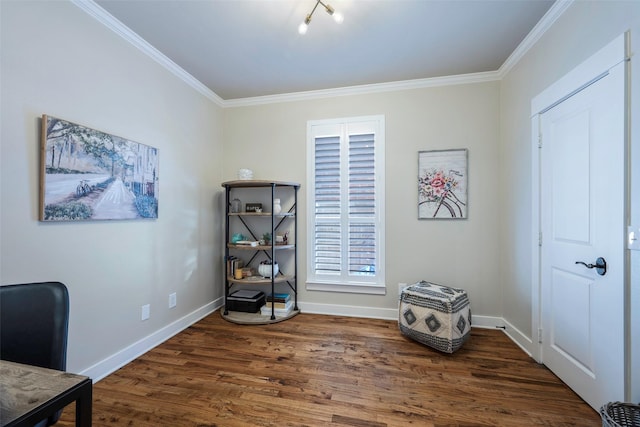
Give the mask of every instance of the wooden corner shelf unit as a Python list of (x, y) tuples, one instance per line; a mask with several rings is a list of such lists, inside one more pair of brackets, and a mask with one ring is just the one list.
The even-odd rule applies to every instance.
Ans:
[[(237, 180), (221, 183), (225, 190), (225, 269), (225, 284), (224, 291), (225, 305), (221, 316), (231, 322), (242, 324), (267, 324), (286, 320), (300, 313), (297, 298), (297, 201), (300, 184), (291, 182), (256, 180)], [(276, 292), (276, 285), (285, 286), (290, 293), (294, 308), (285, 315), (278, 315), (274, 306), (272, 305), (270, 314), (265, 315), (260, 311), (256, 313), (248, 313), (228, 310), (228, 298), (233, 290), (257, 285), (267, 289), (273, 296)], [(261, 257), (279, 264), (278, 259), (288, 258), (288, 266), (294, 271), (280, 272), (274, 277), (251, 276), (236, 280), (233, 271), (229, 271), (229, 259), (240, 257), (247, 268), (257, 265)], [(264, 191), (268, 194), (262, 194), (271, 212), (231, 212), (232, 198), (241, 195), (246, 189), (257, 189), (258, 193)], [(260, 228), (270, 233), (273, 243), (277, 232), (293, 225), (293, 235), (286, 244), (269, 244), (253, 246), (245, 244), (232, 243), (232, 231), (242, 230), (243, 234), (247, 232), (254, 241), (259, 241), (262, 234), (256, 231)], [(286, 196), (290, 207), (286, 210), (284, 205), (281, 212), (273, 213), (277, 195)]]

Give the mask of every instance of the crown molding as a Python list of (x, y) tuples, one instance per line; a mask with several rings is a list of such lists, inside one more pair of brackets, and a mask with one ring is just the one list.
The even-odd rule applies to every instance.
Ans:
[(105, 26), (147, 55), (187, 84), (219, 106), (223, 106), (224, 100), (170, 59), (114, 17), (92, 0), (69, 0), (75, 5), (84, 11)]
[(443, 86), (478, 83), (500, 80), (514, 67), (542, 36), (569, 7), (576, 0), (557, 0), (498, 70), (487, 72), (419, 79), (318, 90), (226, 100), (223, 99), (190, 74), (143, 39), (92, 0), (69, 0), (75, 5), (144, 53), (220, 107), (239, 107), (310, 100), (341, 96), (362, 95), (376, 93), (418, 89)]
[(251, 106), (285, 102), (302, 101), (325, 98), (342, 96), (361, 95), (384, 92), (408, 90), (442, 86), (446, 86), (486, 82), (500, 80), (497, 71), (486, 72), (458, 75), (391, 82), (375, 84), (361, 85), (338, 88), (290, 93), (228, 100), (224, 100), (224, 107), (231, 107)]
[(500, 80), (504, 78), (508, 73), (524, 56), (546, 32), (567, 9), (573, 4), (574, 0), (557, 0), (547, 12), (507, 59), (497, 71)]

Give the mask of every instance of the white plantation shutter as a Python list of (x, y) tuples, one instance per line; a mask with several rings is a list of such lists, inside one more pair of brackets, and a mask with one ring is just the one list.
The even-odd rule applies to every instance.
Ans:
[(349, 244), (348, 265), (350, 274), (375, 275), (376, 258), (375, 209), (376, 205), (375, 156), (375, 134), (370, 133), (361, 135), (349, 135), (348, 188)]
[(342, 236), (340, 219), (341, 209), (340, 156), (340, 136), (317, 138), (315, 142), (315, 214), (316, 220), (314, 230), (314, 250), (315, 254), (314, 267), (315, 271), (324, 274), (340, 274), (341, 268), (341, 258)]
[(308, 127), (309, 141), (309, 185), (310, 191), (308, 215), (310, 234), (307, 269), (308, 274), (307, 288), (351, 292), (384, 293), (383, 267), (384, 263), (384, 222), (382, 217), (384, 210), (384, 117), (377, 117), (310, 122)]

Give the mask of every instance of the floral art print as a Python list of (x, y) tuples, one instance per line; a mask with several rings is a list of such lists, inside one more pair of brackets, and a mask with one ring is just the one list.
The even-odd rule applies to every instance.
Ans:
[(467, 218), (467, 163), (468, 151), (464, 149), (453, 150), (419, 151), (418, 178), (418, 219), (431, 219), (446, 218), (463, 219)]

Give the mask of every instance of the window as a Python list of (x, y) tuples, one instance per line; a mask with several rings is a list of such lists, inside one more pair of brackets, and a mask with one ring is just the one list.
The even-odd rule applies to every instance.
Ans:
[(384, 264), (384, 116), (314, 121), (308, 122), (308, 208), (307, 289), (346, 292), (385, 294)]

